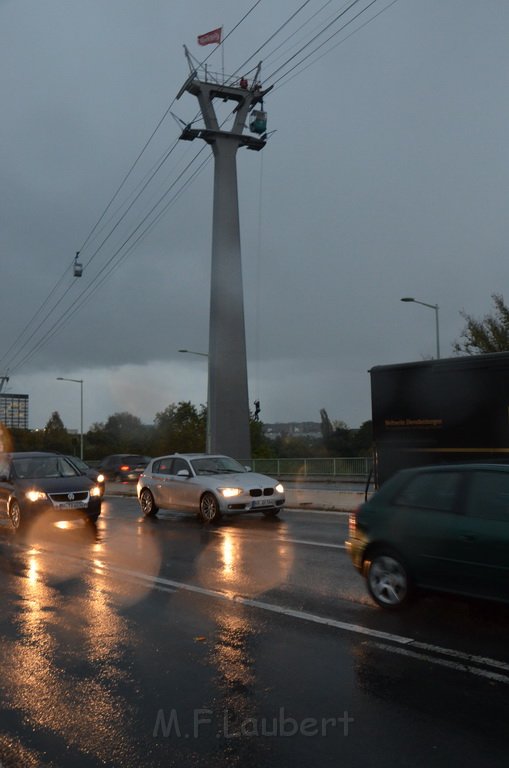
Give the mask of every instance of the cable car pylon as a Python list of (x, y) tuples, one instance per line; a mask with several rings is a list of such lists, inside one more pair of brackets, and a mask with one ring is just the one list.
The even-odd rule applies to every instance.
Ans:
[[(191, 73), (177, 95), (177, 100), (186, 92), (197, 97), (204, 123), (204, 128), (184, 127), (180, 138), (189, 141), (199, 138), (210, 144), (214, 158), (214, 189), (208, 366), (208, 385), (207, 452), (226, 454), (245, 462), (251, 460), (250, 430), (243, 290), (242, 278), (236, 154), (240, 146), (259, 152), (266, 144), (266, 114), (263, 110), (263, 97), (271, 88), (263, 91), (259, 82), (261, 62), (251, 83), (245, 78), (229, 78), (214, 75), (205, 70), (203, 80), (199, 77), (186, 47), (184, 46)], [(214, 104), (217, 99), (236, 102), (230, 130), (226, 130), (218, 121)], [(244, 134), (249, 113), (252, 117), (249, 126), (256, 135)], [(252, 111), (257, 104), (262, 104), (262, 110)]]

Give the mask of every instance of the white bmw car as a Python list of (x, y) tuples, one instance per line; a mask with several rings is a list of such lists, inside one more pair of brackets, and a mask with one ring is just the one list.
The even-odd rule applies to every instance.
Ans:
[(224, 512), (260, 512), (270, 516), (277, 515), (285, 503), (284, 487), (278, 480), (251, 471), (232, 458), (220, 455), (196, 454), (175, 454), (152, 459), (139, 478), (137, 486), (137, 494), (143, 513), (147, 516), (155, 516), (160, 508), (182, 511), (192, 511), (199, 515), (204, 522), (210, 523), (218, 520)]

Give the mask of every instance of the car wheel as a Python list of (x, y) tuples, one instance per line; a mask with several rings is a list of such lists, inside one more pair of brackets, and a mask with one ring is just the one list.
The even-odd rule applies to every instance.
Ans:
[(155, 503), (154, 498), (150, 490), (145, 488), (141, 491), (139, 499), (142, 511), (145, 516), (154, 516), (158, 513), (158, 508)]
[(202, 497), (200, 503), (200, 517), (204, 523), (212, 523), (218, 521), (221, 516), (221, 514), (217, 500), (213, 494), (207, 491)]
[(376, 552), (366, 562), (367, 571), (366, 576), (369, 593), (378, 605), (384, 608), (394, 610), (401, 608), (406, 605), (411, 596), (412, 588), (411, 582), (406, 568), (399, 556), (395, 553), (383, 552)]
[(9, 509), (9, 516), (12, 526), (15, 530), (19, 530), (22, 527), (21, 510), (19, 503), (15, 498), (11, 503)]

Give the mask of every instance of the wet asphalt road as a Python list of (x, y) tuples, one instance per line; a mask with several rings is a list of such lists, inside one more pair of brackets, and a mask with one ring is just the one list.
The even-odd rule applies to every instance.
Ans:
[(215, 766), (336, 766), (503, 766), (507, 765), (509, 670), (509, 608), (434, 597), (423, 598), (404, 614), (388, 615), (373, 606), (344, 551), (347, 515), (284, 511), (279, 521), (251, 515), (226, 519), (218, 527), (203, 527), (194, 517), (162, 512), (156, 520), (141, 520), (136, 499), (107, 497), (97, 528), (78, 523), (67, 527), (41, 526), (23, 540), (14, 536), (6, 524), (0, 528), (0, 576), (3, 594), (0, 626), (0, 768), (55, 768)]

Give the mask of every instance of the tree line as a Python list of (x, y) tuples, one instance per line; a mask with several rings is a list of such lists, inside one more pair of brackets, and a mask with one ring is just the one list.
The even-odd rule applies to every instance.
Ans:
[[(197, 407), (190, 402), (179, 402), (156, 414), (153, 425), (146, 425), (136, 416), (128, 412), (115, 413), (104, 422), (94, 424), (83, 436), (85, 460), (99, 460), (107, 455), (119, 453), (132, 453), (153, 456), (176, 452), (205, 452), (207, 412), (206, 406)], [(358, 430), (350, 429), (342, 422), (335, 422), (326, 430), (322, 427), (322, 437), (310, 437), (282, 434), (273, 440), (264, 434), (263, 422), (251, 415), (250, 422), (252, 458), (269, 458), (331, 456), (358, 456), (369, 455), (371, 448), (371, 422), (367, 422)], [(12, 450), (50, 450), (72, 455), (80, 455), (80, 435), (67, 430), (59, 414), (55, 410), (43, 430), (10, 430)]]

